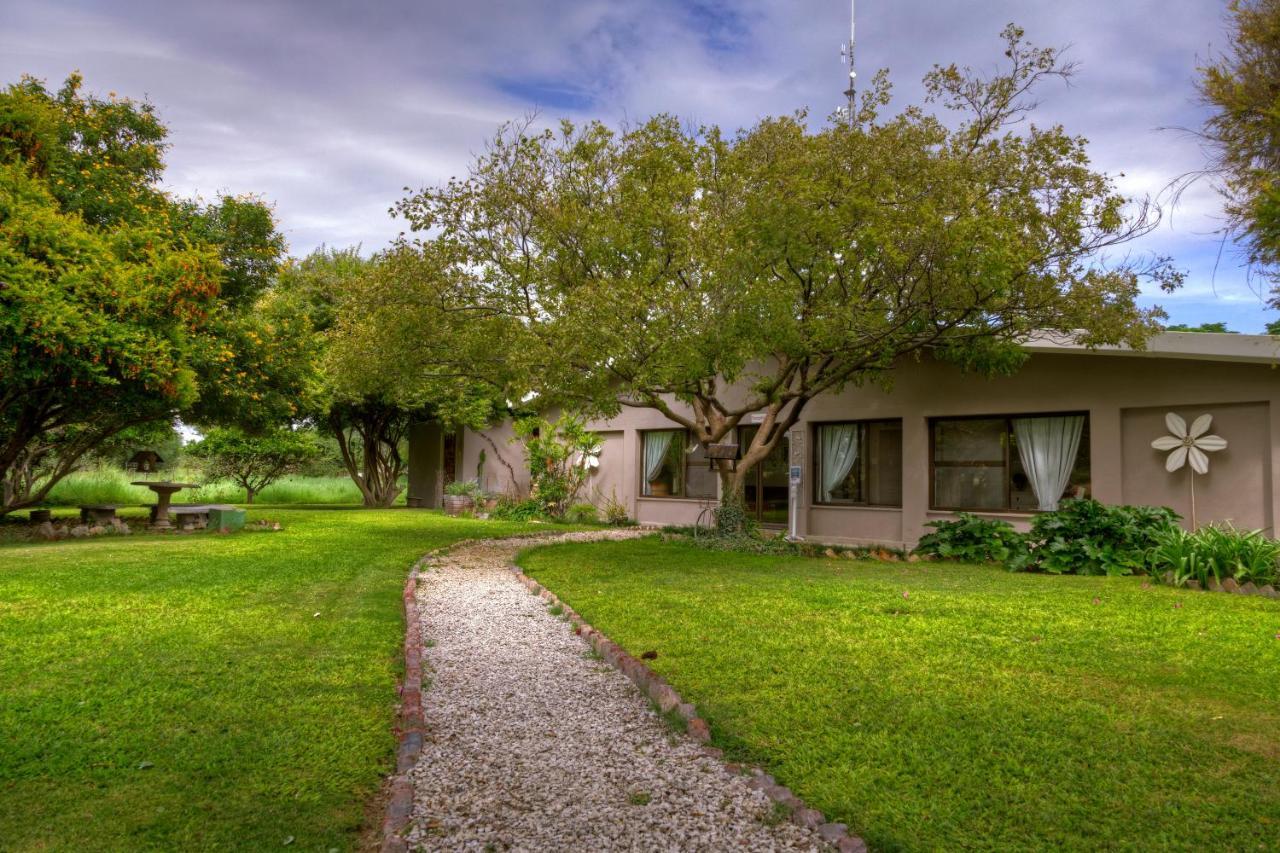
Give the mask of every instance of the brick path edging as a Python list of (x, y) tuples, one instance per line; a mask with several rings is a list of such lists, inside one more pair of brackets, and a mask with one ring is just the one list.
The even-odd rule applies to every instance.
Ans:
[(749, 786), (760, 790), (774, 802), (789, 812), (791, 821), (800, 826), (814, 830), (821, 838), (842, 853), (866, 853), (868, 847), (861, 838), (849, 832), (845, 824), (826, 821), (823, 813), (809, 807), (787, 787), (777, 783), (773, 777), (759, 768), (747, 768), (735, 763), (725, 762), (723, 751), (709, 744), (711, 733), (707, 722), (698, 715), (694, 705), (685, 701), (674, 688), (640, 660), (627, 652), (602, 633), (591, 626), (566, 603), (512, 563), (508, 568), (524, 586), (547, 602), (549, 606), (559, 606), (575, 633), (584, 638), (605, 661), (628, 677), (644, 695), (654, 702), (663, 714), (674, 712), (684, 721), (686, 734), (701, 744), (704, 752), (721, 763), (726, 772), (736, 775), (750, 775)]

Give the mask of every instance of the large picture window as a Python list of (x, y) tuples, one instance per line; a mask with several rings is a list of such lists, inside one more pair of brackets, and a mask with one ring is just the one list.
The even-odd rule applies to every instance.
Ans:
[(687, 430), (654, 430), (641, 433), (641, 495), (648, 497), (660, 497), (715, 498), (717, 493), (717, 473), (711, 470), (702, 445), (693, 441)]
[(932, 505), (935, 509), (1038, 511), (1057, 509), (1064, 498), (1090, 495), (1089, 430), (1088, 415), (1081, 413), (951, 419), (936, 419), (931, 422), (932, 467)]
[(815, 500), (818, 504), (839, 505), (902, 506), (902, 425), (900, 420), (878, 420), (818, 424), (815, 428), (814, 452), (815, 456)]

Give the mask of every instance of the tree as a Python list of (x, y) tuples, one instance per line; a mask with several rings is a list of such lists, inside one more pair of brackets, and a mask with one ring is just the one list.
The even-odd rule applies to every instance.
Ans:
[(1229, 6), (1232, 42), (1228, 52), (1201, 70), (1200, 93), (1205, 104), (1214, 109), (1202, 131), (1214, 154), (1207, 171), (1218, 179), (1218, 187), (1225, 198), (1228, 230), (1245, 244), (1249, 261), (1273, 283), (1271, 306), (1280, 306), (1280, 227), (1280, 0), (1232, 0)]
[(562, 518), (574, 502), (597, 463), (604, 442), (598, 434), (587, 429), (584, 420), (575, 414), (564, 413), (554, 423), (540, 417), (525, 417), (515, 421), (515, 435), (523, 442), (531, 483), (531, 498), (539, 502), (544, 512), (554, 518)]
[[(809, 131), (802, 115), (768, 119), (731, 137), (713, 127), (692, 131), (666, 115), (618, 133), (598, 123), (537, 133), (524, 126), (506, 127), (465, 176), (409, 196), (396, 207), (414, 230), (430, 235), (406, 245), (443, 273), (419, 276), (387, 309), (404, 312), (404, 323), (446, 321), (457, 302), (489, 324), (515, 400), (527, 393), (605, 416), (625, 407), (654, 408), (707, 444), (723, 443), (752, 412), (762, 419), (738, 466), (717, 462), (724, 501), (740, 504), (745, 475), (780, 442), (813, 398), (851, 384), (890, 383), (895, 365), (928, 353), (983, 372), (1010, 371), (1025, 357), (1018, 343), (1034, 333), (1055, 333), (1091, 346), (1119, 342), (1141, 347), (1163, 314), (1134, 305), (1142, 274), (1175, 288), (1180, 279), (1162, 259), (1106, 265), (1101, 255), (1152, 228), (1146, 205), (1131, 206), (1088, 162), (1085, 139), (1023, 121), (1033, 106), (1029, 93), (1044, 79), (1069, 75), (1056, 51), (1028, 47), (1019, 28), (1006, 29), (1008, 71), (986, 79), (953, 67), (938, 67), (925, 78), (930, 99), (961, 113), (952, 126), (916, 106), (882, 120), (890, 89), (881, 72), (854, 118)], [(467, 371), (467, 361), (451, 359), (433, 369)]]
[(236, 428), (215, 428), (206, 433), (203, 439), (188, 449), (191, 454), (204, 462), (206, 474), (215, 479), (230, 479), (246, 490), (246, 503), (252, 504), (256, 495), (283, 475), (295, 472), (301, 467), (319, 456), (320, 450), (313, 433), (285, 428), (279, 428), (260, 435), (253, 435)]
[(1220, 333), (1235, 334), (1237, 333), (1229, 329), (1224, 322), (1205, 322), (1195, 326), (1185, 324), (1180, 324), (1168, 325), (1164, 327), (1164, 331), (1181, 332), (1212, 333)]
[[(36, 503), (89, 452), (128, 430), (188, 414), (212, 421), (239, 416), (263, 422), (282, 417), (300, 391), (294, 377), (276, 369), (290, 346), (301, 347), (304, 340), (267, 326), (253, 310), (251, 288), (224, 295), (229, 260), (247, 251), (257, 260), (251, 279), (281, 246), (268, 210), (253, 200), (236, 200), (237, 216), (227, 217), (227, 199), (213, 207), (175, 202), (161, 190), (165, 130), (150, 105), (114, 97), (106, 100), (84, 94), (79, 76), (73, 76), (55, 93), (30, 77), (0, 92), (0, 482), (4, 483), (0, 515)], [(255, 204), (262, 215), (248, 214)]]
[(402, 328), (396, 341), (370, 347), (371, 317), (392, 320), (380, 298), (407, 268), (393, 253), (364, 260), (355, 248), (343, 250), (320, 249), (282, 272), (275, 296), (308, 317), (321, 342), (320, 369), (310, 416), (334, 436), (347, 472), (361, 492), (365, 506), (391, 506), (403, 488), (399, 482), (406, 462), (401, 449), (413, 420), (435, 418), (451, 423), (481, 424), (491, 417), (493, 401), (469, 394), (465, 386), (444, 382), (405, 383), (397, 364), (411, 352), (417, 357), (441, 347), (445, 340), (432, 327)]

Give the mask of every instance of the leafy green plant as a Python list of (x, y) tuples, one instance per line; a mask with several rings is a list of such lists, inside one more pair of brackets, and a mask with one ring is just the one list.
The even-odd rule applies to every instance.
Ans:
[(543, 509), (541, 503), (535, 499), (520, 500), (505, 496), (500, 498), (497, 505), (489, 514), (490, 518), (496, 520), (519, 521), (525, 522), (537, 519), (543, 516)]
[(474, 499), (482, 493), (479, 483), (472, 480), (456, 480), (444, 486), (444, 494), (451, 496), (469, 497)]
[(1242, 531), (1227, 525), (1208, 525), (1191, 533), (1176, 526), (1162, 533), (1148, 555), (1148, 562), (1153, 574), (1175, 586), (1184, 586), (1193, 579), (1203, 586), (1230, 577), (1240, 583), (1252, 582), (1259, 585), (1280, 583), (1280, 542), (1267, 537), (1261, 530)]
[(524, 443), (526, 459), (531, 477), (531, 498), (537, 501), (543, 513), (553, 518), (563, 518), (597, 465), (603, 442), (599, 435), (587, 429), (581, 416), (565, 413), (554, 423), (542, 418), (525, 418), (514, 422), (516, 437)]
[(593, 505), (589, 503), (577, 503), (570, 507), (566, 512), (564, 516), (565, 520), (571, 523), (596, 523), (599, 519), (599, 514), (597, 508)]
[(1034, 519), (1027, 539), (1030, 549), (1027, 560), (1010, 562), (1011, 570), (1034, 569), (1056, 574), (1125, 575), (1146, 572), (1150, 551), (1168, 531), (1176, 528), (1179, 516), (1169, 508), (1102, 504), (1094, 499), (1064, 501), (1060, 510), (1038, 514)]
[(609, 498), (605, 500), (602, 509), (605, 522), (612, 526), (631, 526), (636, 523), (630, 518), (626, 505), (617, 498), (616, 490), (611, 493)]
[(1026, 537), (1004, 521), (981, 518), (968, 513), (958, 513), (956, 519), (951, 521), (937, 521), (927, 524), (934, 530), (921, 538), (916, 548), (916, 552), (937, 557), (968, 562), (998, 562), (1007, 563), (1023, 560), (1027, 551)]

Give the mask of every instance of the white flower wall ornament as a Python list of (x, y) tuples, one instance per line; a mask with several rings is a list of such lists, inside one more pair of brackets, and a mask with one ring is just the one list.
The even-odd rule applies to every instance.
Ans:
[(1169, 452), (1164, 465), (1171, 474), (1189, 463), (1192, 470), (1190, 477), (1191, 507), (1191, 527), (1196, 528), (1195, 488), (1195, 476), (1207, 474), (1209, 469), (1209, 458), (1206, 454), (1226, 449), (1228, 442), (1218, 435), (1207, 434), (1212, 424), (1212, 415), (1207, 413), (1195, 418), (1189, 429), (1184, 418), (1170, 411), (1165, 417), (1166, 426), (1171, 434), (1157, 438), (1150, 444), (1154, 449)]

